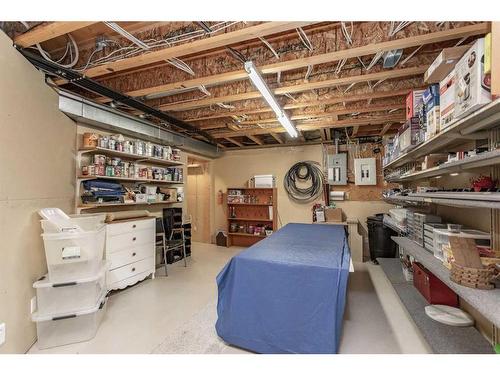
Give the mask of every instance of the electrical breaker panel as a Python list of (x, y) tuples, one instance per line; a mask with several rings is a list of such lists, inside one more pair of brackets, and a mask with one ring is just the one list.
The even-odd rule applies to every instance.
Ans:
[(376, 170), (376, 158), (362, 158), (360, 159), (354, 159), (355, 181), (355, 185), (377, 185)]
[(327, 160), (328, 166), (327, 164), (328, 183), (331, 185), (347, 185), (347, 153), (338, 153), (334, 154), (328, 155)]

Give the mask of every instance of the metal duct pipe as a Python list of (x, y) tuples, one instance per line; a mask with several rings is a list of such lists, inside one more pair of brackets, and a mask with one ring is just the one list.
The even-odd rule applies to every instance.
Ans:
[(132, 137), (136, 137), (149, 140), (156, 143), (165, 144), (177, 147), (185, 151), (210, 158), (216, 158), (222, 155), (220, 150), (214, 145), (187, 137), (178, 133), (171, 132), (153, 123), (131, 116), (107, 106), (96, 103), (74, 94), (59, 90), (59, 109), (75, 121), (92, 127), (114, 132), (118, 132)]

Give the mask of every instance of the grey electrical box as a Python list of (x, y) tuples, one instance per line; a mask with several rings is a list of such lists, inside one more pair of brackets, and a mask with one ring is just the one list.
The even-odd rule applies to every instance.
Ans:
[(347, 153), (339, 153), (335, 154), (328, 155), (327, 160), (327, 171), (328, 183), (331, 185), (347, 185)]

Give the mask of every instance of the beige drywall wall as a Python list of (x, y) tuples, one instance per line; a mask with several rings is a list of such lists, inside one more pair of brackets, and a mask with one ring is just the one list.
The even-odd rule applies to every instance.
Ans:
[[(313, 203), (301, 204), (291, 201), (284, 190), (283, 179), (290, 167), (297, 162), (310, 160), (322, 163), (322, 145), (311, 145), (313, 146), (283, 147), (249, 150), (234, 151), (226, 152), (224, 156), (213, 161), (214, 181), (214, 197), (220, 189), (225, 194), (228, 187), (239, 187), (244, 186), (249, 178), (254, 175), (271, 174), (276, 177), (278, 193), (278, 211), (282, 225), (292, 222), (310, 223), (312, 219), (311, 207)], [(378, 212), (386, 212), (391, 206), (379, 200), (377, 201), (351, 201), (337, 202), (349, 218), (358, 218), (366, 229), (366, 217)], [(225, 205), (218, 204), (216, 198), (212, 214), (213, 232), (218, 229), (227, 229), (226, 217)], [(316, 201), (321, 202), (322, 196)]]
[(0, 32), (0, 260), (0, 322), (6, 322), (6, 342), (0, 349), (0, 353), (24, 353), (36, 339), (35, 327), (30, 318), (30, 300), (35, 294), (31, 284), (46, 272), (46, 265), (37, 210), (46, 207), (58, 207), (67, 212), (72, 212), (74, 203), (74, 160), (76, 125), (59, 110), (57, 94), (45, 84), (43, 75), (39, 72), (13, 48), (11, 40)]

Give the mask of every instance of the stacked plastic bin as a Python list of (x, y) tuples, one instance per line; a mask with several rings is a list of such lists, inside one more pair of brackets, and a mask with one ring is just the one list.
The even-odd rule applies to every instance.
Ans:
[(49, 220), (41, 220), (48, 273), (33, 284), (37, 297), (37, 310), (32, 316), (32, 320), (37, 324), (38, 348), (46, 348), (90, 340), (96, 335), (99, 326), (104, 316), (106, 307), (106, 264), (103, 259), (105, 240), (105, 215), (88, 215), (68, 218), (66, 226), (62, 226)]

